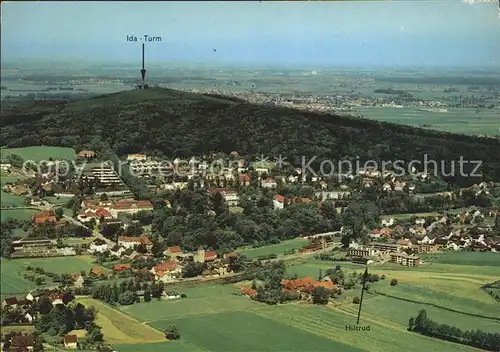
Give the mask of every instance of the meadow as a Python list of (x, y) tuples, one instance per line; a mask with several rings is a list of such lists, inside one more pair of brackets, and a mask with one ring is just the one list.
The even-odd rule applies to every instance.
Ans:
[[(151, 352), (160, 350), (194, 352), (201, 351), (224, 351), (239, 352), (268, 351), (321, 351), (325, 350), (346, 351), (389, 351), (414, 350), (415, 346), (427, 351), (475, 351), (475, 349), (443, 341), (432, 339), (406, 331), (406, 322), (392, 321), (390, 317), (366, 316), (361, 325), (370, 325), (370, 332), (346, 332), (346, 325), (354, 325), (356, 315), (347, 310), (342, 310), (334, 306), (321, 307), (300, 303), (293, 303), (275, 306), (269, 306), (243, 297), (237, 294), (239, 290), (233, 285), (203, 286), (180, 289), (188, 298), (174, 301), (154, 301), (119, 308), (120, 310), (162, 331), (170, 324), (177, 324), (181, 335), (181, 340), (137, 345), (125, 343), (113, 346), (118, 350), (127, 351)], [(409, 310), (408, 315), (417, 313)]]
[(461, 252), (449, 251), (451, 252), (421, 255), (421, 258), (426, 261), (431, 261), (432, 263), (447, 264), (464, 265), (479, 266), (500, 266), (500, 253), (488, 252), (484, 253), (476, 252)]
[(133, 318), (113, 308), (98, 300), (90, 298), (82, 298), (77, 301), (86, 306), (94, 306), (98, 312), (96, 322), (102, 329), (106, 342), (113, 344), (138, 344), (160, 342), (166, 341), (165, 337), (163, 333), (145, 324), (142, 324)]
[(355, 115), (386, 122), (405, 124), (413, 126), (426, 125), (430, 126), (429, 128), (441, 131), (468, 134), (500, 135), (499, 128), (499, 122), (500, 114), (498, 109), (482, 109), (477, 114), (475, 109), (463, 108), (448, 108), (448, 112), (441, 112), (420, 111), (413, 108), (368, 107), (358, 107), (351, 112)]
[(23, 206), (24, 204), (24, 199), (26, 199), (22, 196), (17, 196), (3, 191), (3, 186), (8, 182), (16, 182), (22, 178), (18, 177), (6, 176), (1, 176), (0, 179), (0, 184), (2, 188), (0, 198), (1, 202), (1, 206), (4, 207), (8, 206), (11, 207), (16, 207)]
[(283, 241), (277, 244), (270, 245), (256, 248), (250, 248), (239, 251), (246, 256), (251, 259), (255, 259), (261, 256), (269, 255), (274, 254), (278, 255), (283, 255), (285, 251), (293, 249), (298, 249), (308, 244), (309, 240), (304, 239), (300, 238), (296, 238), (291, 240)]
[[(38, 212), (38, 211), (31, 209), (3, 209), (0, 214), (1, 220), (2, 222), (7, 220), (9, 218), (17, 219), (18, 220), (30, 220), (32, 219), (32, 215)], [(2, 196), (3, 198), (3, 193)]]
[[(39, 267), (49, 272), (53, 272), (58, 274), (69, 273), (78, 273), (83, 270), (87, 272), (94, 266), (91, 256), (79, 256), (75, 257), (36, 258), (26, 258), (10, 260), (2, 259), (0, 268), (1, 272), (1, 293), (27, 292), (30, 289), (36, 288), (34, 283), (24, 279), (19, 273), (24, 271), (27, 266), (35, 267)], [(46, 278), (48, 283), (48, 278)]]
[[(499, 253), (457, 252), (448, 252), (439, 254), (423, 255), (424, 264), (416, 268), (408, 268), (393, 264), (376, 265), (368, 267), (372, 274), (385, 275), (386, 279), (369, 284), (371, 293), (366, 295), (363, 310), (365, 316), (380, 317), (399, 324), (406, 324), (411, 315), (415, 315), (418, 310), (424, 308), (432, 315), (434, 320), (451, 325), (455, 325), (465, 330), (470, 329), (481, 329), (485, 331), (494, 332), (500, 331), (500, 305), (480, 287), (485, 284), (492, 282), (499, 277), (500, 257)], [(364, 268), (363, 266), (339, 262), (310, 261), (287, 268), (290, 273), (295, 273), (299, 276), (310, 276), (317, 279), (320, 270), (324, 272), (327, 268), (339, 265), (348, 272), (354, 270), (360, 273)], [(351, 293), (342, 299), (337, 304), (338, 309), (354, 314), (357, 313), (357, 306), (346, 304)], [(395, 286), (390, 286), (391, 279), (397, 279), (399, 283)], [(355, 291), (360, 295), (360, 285)]]
[(37, 146), (29, 146), (31, 147), (13, 148), (4, 148), (0, 149), (2, 157), (9, 154), (15, 154), (19, 156), (25, 160), (31, 160), (36, 162), (44, 160), (47, 161), (51, 158), (55, 160), (76, 160), (76, 154), (74, 150), (70, 148), (59, 147)]

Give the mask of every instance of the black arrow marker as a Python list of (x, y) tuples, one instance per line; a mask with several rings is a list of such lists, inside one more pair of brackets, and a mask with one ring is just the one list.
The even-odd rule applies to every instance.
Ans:
[(146, 73), (145, 64), (145, 45), (146, 44), (142, 43), (142, 69), (140, 70), (142, 79), (142, 81), (144, 81)]
[(360, 316), (361, 312), (361, 309), (363, 301), (363, 295), (365, 290), (365, 286), (368, 276), (368, 267), (366, 267), (365, 271), (362, 277), (362, 290), (359, 304), (359, 308), (358, 312), (357, 321), (356, 325), (359, 325)]

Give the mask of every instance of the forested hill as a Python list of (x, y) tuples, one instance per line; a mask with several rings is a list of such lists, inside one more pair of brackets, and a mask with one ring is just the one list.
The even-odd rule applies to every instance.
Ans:
[[(302, 156), (337, 160), (344, 157), (392, 161), (399, 160), (422, 160), (424, 154), (435, 161), (469, 160), (481, 160), (483, 164), (481, 170), (487, 179), (500, 180), (500, 144), (499, 140), (439, 132), (370, 120), (303, 111), (287, 108), (257, 105), (228, 98), (190, 93), (160, 88), (146, 90), (127, 91), (84, 100), (64, 103), (11, 105), (2, 104), (1, 131), (2, 144), (11, 147), (34, 145), (46, 145), (69, 146), (77, 149), (89, 146), (89, 142), (102, 139), (110, 144), (120, 155), (139, 152), (152, 152), (169, 156), (201, 155), (210, 151), (237, 152), (243, 155), (283, 155), (299, 164)], [(477, 183), (478, 179), (467, 178), (456, 182)]]

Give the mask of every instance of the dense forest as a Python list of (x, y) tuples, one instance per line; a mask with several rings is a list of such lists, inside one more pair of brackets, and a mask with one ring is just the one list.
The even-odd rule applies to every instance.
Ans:
[[(317, 156), (311, 167), (317, 167), (322, 160), (337, 161), (347, 159), (365, 161), (423, 160), (425, 154), (429, 160), (452, 162), (462, 158), (467, 161), (482, 161), (481, 173), (486, 180), (500, 180), (500, 144), (498, 140), (446, 133), (351, 117), (303, 111), (287, 108), (263, 106), (217, 97), (158, 88), (146, 90), (129, 91), (51, 106), (4, 104), (0, 121), (2, 142), (9, 147), (19, 147), (33, 145), (65, 146), (80, 149), (97, 140), (107, 143), (120, 155), (139, 152), (168, 157), (206, 154), (213, 151), (227, 152), (238, 151), (240, 155), (253, 156), (264, 154), (270, 156), (285, 155), (290, 162), (301, 166), (303, 156), (308, 159)], [(466, 186), (480, 182), (479, 177), (456, 177), (446, 180), (461, 186)], [(465, 164), (464, 173), (470, 173), (475, 165)]]

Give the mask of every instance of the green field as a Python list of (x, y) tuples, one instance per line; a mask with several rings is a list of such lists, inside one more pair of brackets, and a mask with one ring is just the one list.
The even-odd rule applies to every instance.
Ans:
[(432, 263), (461, 265), (482, 266), (500, 267), (500, 253), (488, 252), (484, 253), (476, 252), (447, 252), (445, 253), (439, 253), (435, 254), (421, 255), (421, 258), (426, 261), (432, 261)]
[(257, 351), (325, 351), (329, 350), (342, 351), (361, 351), (361, 350), (312, 333), (296, 327), (288, 325), (287, 322), (280, 322), (251, 312), (238, 311), (188, 317), (172, 320), (166, 320), (151, 324), (158, 329), (163, 331), (171, 322), (178, 326), (183, 338), (188, 342), (210, 351), (246, 351), (250, 352)]
[(24, 206), (24, 203), (25, 197), (21, 196), (14, 195), (10, 193), (4, 192), (2, 189), (1, 194), (1, 206), (4, 207), (20, 207)]
[(38, 211), (30, 209), (4, 209), (3, 211), (2, 209), (0, 216), (1, 216), (1, 220), (2, 222), (10, 218), (21, 220), (30, 220), (32, 219), (32, 215), (38, 212)]
[(22, 178), (20, 177), (4, 176), (0, 176), (0, 183), (2, 188), (1, 193), (1, 206), (3, 207), (7, 206), (11, 207), (13, 206), (17, 207), (25, 205), (24, 204), (24, 199), (26, 199), (22, 196), (17, 196), (3, 191), (3, 186), (8, 182), (16, 182)]
[(388, 219), (393, 218), (396, 220), (407, 220), (413, 217), (419, 217), (440, 216), (440, 214), (436, 212), (429, 212), (427, 213), (416, 213), (408, 214), (410, 213), (402, 214), (396, 214), (386, 215), (382, 216), (383, 219), (390, 220)]
[(33, 288), (35, 287), (34, 283), (26, 280), (23, 277), (19, 275), (19, 272), (24, 270), (26, 266), (40, 267), (49, 272), (52, 272), (60, 274), (65, 273), (74, 273), (83, 270), (87, 272), (94, 266), (91, 262), (91, 258), (86, 256), (80, 256), (76, 257), (35, 258), (31, 259), (25, 258), (21, 259), (7, 260), (2, 259), (1, 266), (1, 292), (27, 292), (30, 287)]
[[(370, 267), (370, 272), (386, 276), (386, 280), (370, 284), (372, 290), (395, 297), (395, 298), (378, 295), (366, 295), (366, 311), (376, 316), (381, 316), (377, 313), (387, 311), (386, 319), (402, 324), (407, 322), (411, 312), (424, 308), (428, 310), (435, 320), (452, 325), (456, 322), (457, 326), (464, 329), (473, 329), (480, 328), (486, 331), (500, 331), (500, 321), (473, 316), (476, 315), (493, 317), (500, 317), (500, 305), (481, 289), (482, 285), (493, 281), (499, 277), (500, 257), (499, 253), (457, 252), (448, 252), (446, 253), (423, 256), (423, 260), (427, 263), (417, 268), (406, 268), (399, 265), (390, 264)], [(347, 271), (355, 270), (361, 273), (363, 266), (339, 262), (326, 262), (313, 261), (296, 265), (288, 268), (288, 272), (296, 274), (300, 277), (307, 275), (317, 279), (320, 269), (323, 271), (338, 264)], [(352, 313), (358, 308), (347, 305), (341, 299), (340, 308)], [(394, 277), (400, 283), (392, 288), (389, 283)], [(419, 303), (408, 302), (399, 299), (411, 300)], [(359, 286), (356, 293), (359, 297)], [(347, 291), (347, 297), (352, 295)]]
[(44, 160), (47, 161), (51, 158), (55, 160), (76, 160), (76, 154), (74, 150), (70, 148), (58, 147), (34, 146), (29, 147), (17, 148), (2, 148), (1, 151), (2, 156), (9, 154), (15, 154), (19, 156), (25, 160), (31, 160), (36, 162)]
[(419, 111), (413, 108), (368, 107), (358, 107), (351, 112), (356, 115), (371, 119), (387, 122), (397, 123), (415, 126), (424, 125), (431, 125), (429, 128), (441, 131), (452, 132), (452, 133), (500, 135), (499, 128), (500, 111), (497, 109), (482, 109), (477, 114), (475, 109), (463, 108), (448, 108), (448, 112), (438, 113), (440, 112)]
[(68, 203), (71, 199), (71, 197), (56, 197), (53, 196), (49, 197), (44, 198), (50, 203), (56, 205), (64, 205)]
[[(202, 285), (191, 288), (178, 288), (174, 285), (170, 288), (186, 294), (188, 298), (172, 301), (154, 301), (119, 308), (125, 313), (160, 330), (164, 330), (169, 324), (175, 324), (180, 328), (181, 340), (161, 343), (136, 345), (122, 344), (114, 347), (121, 351), (155, 351), (159, 350), (195, 352), (196, 351), (321, 351), (331, 349), (337, 351), (414, 351), (417, 345), (420, 350), (437, 351), (475, 351), (475, 349), (410, 333), (406, 330), (409, 317), (416, 314), (421, 306), (411, 303), (398, 303), (402, 310), (393, 309), (386, 314), (378, 314), (377, 309), (383, 311), (391, 308), (393, 299), (369, 295), (366, 301), (367, 313), (363, 315), (362, 325), (370, 325), (370, 332), (347, 332), (345, 326), (355, 324), (357, 306), (347, 303), (335, 306), (319, 307), (301, 303), (293, 303), (276, 306), (268, 306), (237, 295), (238, 288), (233, 285)], [(453, 322), (455, 313), (447, 312), (438, 317), (439, 309), (429, 310), (435, 320), (441, 318)], [(455, 320), (462, 328), (474, 323), (468, 316), (461, 316)], [(488, 322), (480, 321), (475, 326), (490, 331), (494, 329), (494, 325), (488, 328)], [(389, 286), (389, 281), (383, 281)]]
[(273, 254), (280, 255), (284, 254), (284, 252), (288, 250), (301, 248), (309, 243), (309, 240), (299, 238), (281, 242), (277, 244), (265, 246), (257, 248), (253, 248), (245, 249), (240, 252), (245, 255), (251, 259), (255, 259), (261, 256)]
[(78, 301), (86, 306), (94, 306), (98, 312), (96, 323), (102, 327), (103, 333), (107, 342), (113, 344), (134, 344), (138, 343), (143, 344), (147, 342), (161, 342), (166, 341), (163, 333), (145, 324), (141, 324), (136, 320), (129, 316), (113, 308), (98, 300), (90, 298), (77, 299)]

